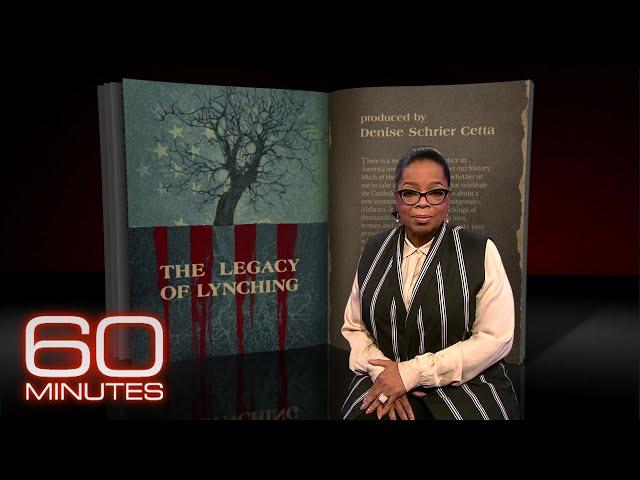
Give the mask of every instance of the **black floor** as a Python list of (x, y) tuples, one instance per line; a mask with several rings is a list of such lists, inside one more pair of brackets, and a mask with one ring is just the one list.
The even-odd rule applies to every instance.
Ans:
[[(348, 353), (328, 346), (272, 353), (247, 355), (243, 358), (225, 357), (171, 364), (167, 372), (168, 401), (155, 407), (24, 404), (21, 390), (24, 378), (20, 354), (21, 328), (30, 316), (56, 310), (99, 317), (104, 311), (104, 278), (102, 274), (32, 274), (12, 277), (12, 283), (3, 286), (3, 299), (0, 311), (0, 418), (9, 419), (246, 419), (335, 419), (352, 375), (347, 368)], [(637, 421), (639, 417), (638, 322), (638, 277), (552, 277), (530, 276), (528, 280), (526, 346), (526, 362), (522, 365), (509, 365), (509, 372), (518, 393), (522, 417), (531, 422), (553, 419)], [(18, 288), (14, 285), (34, 285), (33, 289)]]

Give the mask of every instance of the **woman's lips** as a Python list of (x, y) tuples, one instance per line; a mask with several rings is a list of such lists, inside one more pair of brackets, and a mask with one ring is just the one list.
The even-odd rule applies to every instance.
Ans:
[(416, 223), (421, 224), (426, 224), (430, 222), (432, 218), (431, 216), (421, 215), (417, 215), (412, 218), (414, 218)]

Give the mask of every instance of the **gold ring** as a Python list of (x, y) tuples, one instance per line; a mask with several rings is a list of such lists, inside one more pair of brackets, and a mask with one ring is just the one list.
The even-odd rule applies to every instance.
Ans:
[(383, 404), (388, 400), (388, 397), (383, 393), (382, 393), (378, 396), (378, 400)]

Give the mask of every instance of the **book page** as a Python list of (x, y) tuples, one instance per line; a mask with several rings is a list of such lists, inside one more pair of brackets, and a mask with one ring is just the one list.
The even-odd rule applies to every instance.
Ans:
[(338, 91), (330, 93), (330, 124), (331, 128), (329, 181), (330, 243), (330, 343), (343, 348), (349, 348), (340, 332), (345, 308), (352, 286), (360, 253), (367, 239), (377, 233), (396, 226), (391, 212), (395, 210), (395, 168), (400, 157), (412, 147), (419, 145), (435, 146), (445, 157), (450, 167), (452, 192), (449, 216), (451, 223), (487, 233), (497, 245), (514, 294), (516, 309), (515, 343), (506, 361), (521, 363), (524, 356), (524, 323), (526, 280), (526, 237), (528, 190), (528, 166), (531, 122), (532, 84), (528, 81), (481, 84), (437, 86), (363, 88)]

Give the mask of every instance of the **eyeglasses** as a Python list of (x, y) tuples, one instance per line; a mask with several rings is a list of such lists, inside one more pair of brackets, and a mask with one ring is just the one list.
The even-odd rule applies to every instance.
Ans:
[(418, 204), (423, 196), (431, 206), (442, 204), (450, 190), (446, 189), (436, 189), (421, 193), (417, 191), (409, 189), (403, 189), (396, 192), (407, 206), (413, 206)]

